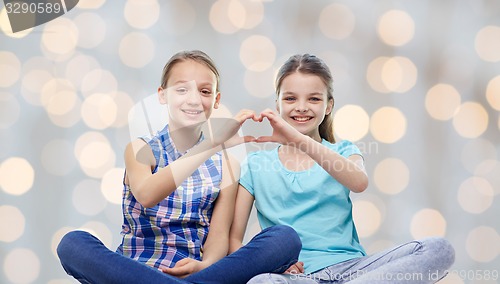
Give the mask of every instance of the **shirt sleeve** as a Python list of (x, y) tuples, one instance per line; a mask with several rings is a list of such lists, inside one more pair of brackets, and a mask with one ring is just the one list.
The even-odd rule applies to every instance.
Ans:
[(251, 160), (253, 160), (255, 154), (251, 153), (246, 156), (246, 157), (242, 163), (241, 166), (239, 183), (253, 196), (254, 196), (254, 189), (252, 176), (251, 165)]
[(159, 164), (160, 166), (161, 149), (159, 148), (163, 146), (160, 143), (159, 138), (156, 136), (150, 137), (152, 136), (141, 136), (139, 138), (149, 145), (152, 151), (156, 163), (153, 172), (154, 174), (158, 169)]
[(338, 149), (338, 153), (344, 157), (346, 158), (352, 155), (359, 155), (363, 157), (363, 156), (360, 150), (355, 144), (350, 141), (346, 140), (342, 140), (344, 141), (341, 141)]

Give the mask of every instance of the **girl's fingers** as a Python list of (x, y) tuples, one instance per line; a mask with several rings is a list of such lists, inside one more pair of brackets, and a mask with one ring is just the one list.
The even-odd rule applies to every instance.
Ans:
[(275, 122), (277, 117), (277, 116), (273, 111), (269, 110), (270, 111), (265, 111), (261, 113), (262, 118), (265, 117), (271, 122)]
[(276, 115), (276, 112), (271, 109), (268, 108), (261, 112), (263, 114), (272, 115)]
[(304, 263), (302, 262), (298, 262), (297, 261), (296, 266), (298, 269), (300, 273), (304, 273)]
[(258, 137), (254, 142), (260, 143), (271, 142), (280, 142), (273, 136), (260, 136), (262, 137)]
[(185, 268), (167, 268), (169, 269), (164, 269), (163, 272), (168, 274), (174, 276), (180, 277), (185, 275), (189, 273), (188, 272)]
[(190, 273), (191, 271), (190, 265), (189, 265), (191, 261), (189, 258), (185, 258), (177, 262), (173, 268), (164, 268), (161, 270), (165, 273), (175, 276), (181, 277)]
[(291, 274), (295, 274), (304, 273), (304, 269), (303, 267), (304, 263), (301, 261), (298, 262), (292, 265), (287, 269), (285, 273)]
[(236, 117), (236, 118), (240, 124), (249, 119), (252, 118), (252, 120), (256, 121), (256, 116), (254, 111), (241, 111)]
[(297, 274), (301, 273), (296, 265), (293, 265), (287, 269), (285, 273), (290, 274)]
[(265, 110), (263, 111), (259, 114), (263, 117), (268, 117), (273, 114), (273, 112), (269, 110)]
[(262, 122), (263, 118), (261, 114), (255, 114), (253, 118), (254, 121), (257, 122)]
[(244, 143), (254, 142), (258, 139), (253, 136), (244, 136), (243, 139)]

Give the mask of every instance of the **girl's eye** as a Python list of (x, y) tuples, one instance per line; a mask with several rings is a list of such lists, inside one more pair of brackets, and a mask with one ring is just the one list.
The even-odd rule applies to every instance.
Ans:
[(202, 89), (204, 90), (201, 90), (201, 93), (205, 96), (210, 96), (212, 94), (211, 90), (206, 89)]
[(176, 91), (178, 94), (185, 94), (187, 92), (187, 88), (181, 87), (182, 88), (177, 88)]
[(296, 99), (293, 97), (286, 97), (282, 100), (287, 101), (293, 101)]
[(321, 99), (317, 97), (312, 97), (311, 100), (314, 101), (321, 101)]

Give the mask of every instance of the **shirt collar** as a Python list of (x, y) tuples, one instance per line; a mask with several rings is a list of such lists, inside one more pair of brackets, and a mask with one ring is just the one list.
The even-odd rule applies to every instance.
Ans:
[(203, 141), (204, 140), (204, 136), (203, 132), (201, 133), (199, 138), (196, 144), (191, 148), (182, 153), (177, 150), (171, 136), (169, 125), (167, 125), (166, 128), (166, 138), (168, 139), (168, 143), (166, 143), (165, 148), (167, 155), (171, 156), (174, 160), (175, 160), (181, 157), (186, 154), (193, 148)]

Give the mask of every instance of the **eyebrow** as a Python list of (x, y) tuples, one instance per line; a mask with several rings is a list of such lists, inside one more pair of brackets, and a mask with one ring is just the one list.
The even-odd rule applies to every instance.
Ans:
[[(194, 81), (197, 82), (194, 80), (187, 81), (185, 80), (179, 80), (171, 83), (173, 84), (173, 85), (186, 83)], [(211, 87), (214, 85), (210, 82), (203, 82), (199, 84), (196, 85), (206, 86), (210, 86)]]
[[(307, 94), (307, 96), (323, 96), (323, 93), (319, 92), (314, 92)], [(285, 95), (298, 95), (294, 92), (290, 91), (286, 91), (281, 94)]]

